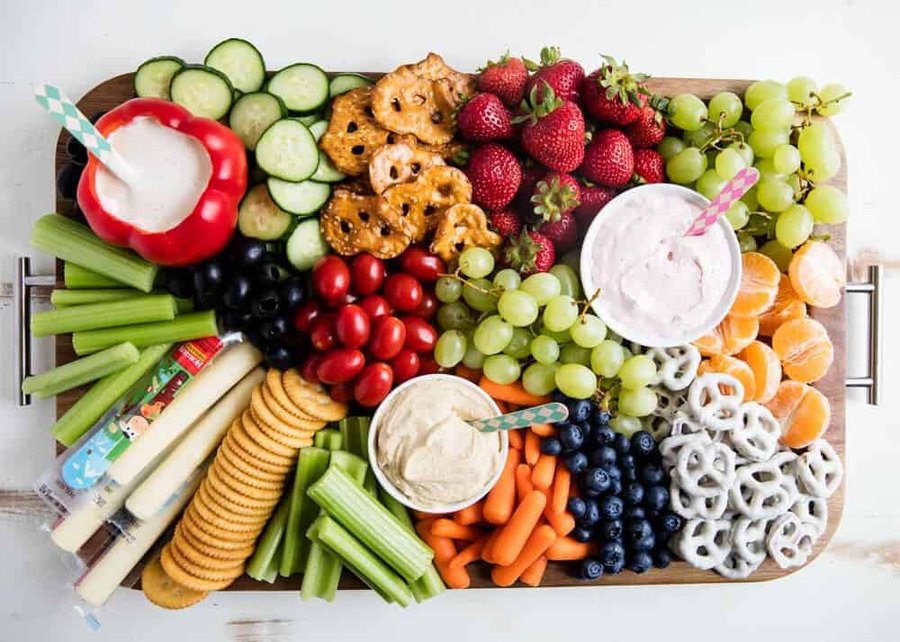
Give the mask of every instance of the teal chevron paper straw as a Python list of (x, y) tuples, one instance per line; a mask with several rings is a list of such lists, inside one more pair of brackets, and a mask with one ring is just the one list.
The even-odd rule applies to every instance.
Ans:
[(470, 425), (483, 432), (489, 432), (525, 428), (535, 424), (561, 422), (568, 418), (568, 409), (563, 403), (554, 402), (520, 410), (495, 417), (468, 422)]

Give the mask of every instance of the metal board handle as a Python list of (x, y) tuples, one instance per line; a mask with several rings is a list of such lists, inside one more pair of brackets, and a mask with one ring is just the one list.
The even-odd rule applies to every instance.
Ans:
[(883, 265), (870, 265), (867, 269), (867, 277), (865, 281), (848, 283), (846, 287), (846, 293), (857, 293), (865, 295), (868, 300), (868, 373), (864, 376), (847, 378), (845, 384), (848, 388), (862, 388), (866, 390), (868, 404), (880, 406), (881, 396), (881, 384), (883, 309), (882, 303), (883, 285)]
[(15, 318), (14, 328), (16, 337), (17, 397), (19, 407), (31, 405), (31, 395), (23, 393), (21, 385), (25, 378), (32, 374), (32, 347), (30, 327), (32, 308), (32, 288), (52, 288), (55, 284), (55, 276), (49, 275), (35, 275), (31, 274), (30, 256), (19, 256), (16, 262), (16, 276), (14, 284), (14, 296)]

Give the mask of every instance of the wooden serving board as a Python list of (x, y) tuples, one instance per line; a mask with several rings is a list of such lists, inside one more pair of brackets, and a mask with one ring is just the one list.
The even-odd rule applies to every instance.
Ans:
[[(827, 396), (832, 410), (831, 424), (825, 436), (844, 460), (845, 428), (846, 328), (845, 301), (843, 297), (839, 305), (830, 309), (812, 309), (811, 315), (825, 325), (835, 348), (835, 360), (826, 377), (815, 384)], [(586, 582), (573, 576), (570, 564), (552, 562), (545, 575), (542, 586), (572, 586), (712, 583), (733, 582), (712, 571), (700, 571), (679, 560), (663, 571), (655, 569), (640, 575), (627, 571), (615, 576), (605, 576), (594, 582)], [(752, 81), (727, 79), (653, 78), (648, 84), (655, 93), (669, 97), (686, 91), (707, 99), (719, 91), (731, 91), (740, 95)], [(77, 104), (87, 116), (110, 109), (133, 97), (133, 74), (129, 73), (112, 78), (91, 89)], [(834, 534), (843, 513), (845, 483), (830, 499), (828, 528), (816, 545), (809, 563), (822, 552)], [(299, 578), (280, 578), (273, 584), (259, 583), (244, 575), (227, 590), (275, 590), (298, 591)], [(746, 582), (768, 581), (791, 574), (794, 570), (781, 570), (770, 558)], [(831, 233), (831, 245), (846, 263), (846, 225), (831, 226), (816, 231)], [(75, 359), (69, 334), (56, 337), (56, 364), (60, 365)], [(473, 587), (492, 588), (487, 565), (470, 566)], [(87, 388), (79, 388), (57, 396), (57, 416), (67, 410)], [(67, 160), (65, 148), (70, 136), (64, 130), (57, 141), (56, 168), (60, 168)], [(846, 191), (847, 176), (846, 159), (843, 146), (839, 144), (843, 166), (831, 183)], [(57, 212), (75, 216), (76, 208), (74, 202), (64, 200), (56, 196)], [(359, 580), (345, 572), (340, 585), (342, 589), (365, 588)], [(57, 263), (57, 287), (63, 287), (62, 263)], [(371, 72), (370, 77), (377, 79), (381, 74)]]

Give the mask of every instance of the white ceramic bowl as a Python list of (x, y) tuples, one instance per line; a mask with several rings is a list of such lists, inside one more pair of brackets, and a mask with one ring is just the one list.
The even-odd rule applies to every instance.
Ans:
[[(724, 294), (706, 322), (690, 337), (680, 337), (667, 336), (663, 333), (647, 334), (636, 332), (616, 318), (606, 306), (602, 293), (592, 305), (594, 311), (612, 331), (625, 339), (646, 347), (671, 347), (691, 342), (712, 330), (726, 315), (737, 295), (741, 280), (741, 251), (735, 232), (725, 217), (721, 216), (716, 223), (725, 231), (731, 262), (731, 278)], [(658, 183), (643, 185), (623, 192), (610, 201), (593, 220), (585, 236), (580, 257), (580, 275), (585, 293), (592, 293), (598, 288), (592, 276), (593, 249), (595, 240), (603, 231), (605, 224), (626, 204), (652, 190), (666, 195), (676, 195), (703, 208), (710, 202), (706, 197), (688, 188), (675, 184)]]
[(455, 384), (470, 388), (484, 399), (496, 415), (502, 414), (494, 400), (481, 388), (468, 380), (448, 374), (431, 374), (416, 377), (405, 382), (393, 390), (379, 405), (372, 418), (368, 438), (368, 456), (370, 466), (379, 484), (394, 498), (409, 508), (422, 512), (437, 513), (451, 513), (472, 505), (484, 497), (496, 483), (503, 469), (508, 455), (509, 443), (506, 431), (499, 431), (500, 441), (500, 455), (497, 468), (484, 488), (471, 498), (460, 502), (428, 506), (419, 504), (409, 498), (388, 479), (378, 462), (377, 451), (377, 441), (380, 422), (386, 410), (401, 392), (414, 385), (421, 385), (429, 381), (452, 380)]

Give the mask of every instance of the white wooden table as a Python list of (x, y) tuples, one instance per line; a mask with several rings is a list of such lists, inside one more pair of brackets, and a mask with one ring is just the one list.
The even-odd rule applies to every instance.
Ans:
[[(890, 0), (716, 2), (681, 8), (674, 2), (466, 2), (205, 2), (20, 2), (0, 0), (0, 233), (0, 282), (12, 282), (14, 256), (30, 252), (27, 241), (32, 220), (53, 208), (52, 150), (59, 129), (32, 104), (31, 83), (40, 79), (60, 84), (74, 98), (104, 78), (136, 67), (146, 57), (168, 53), (199, 61), (210, 45), (227, 36), (240, 35), (259, 45), (272, 69), (297, 60), (310, 60), (332, 69), (388, 69), (435, 49), (460, 68), (474, 68), (506, 49), (535, 57), (542, 45), (555, 44), (590, 68), (603, 52), (626, 58), (633, 69), (670, 76), (787, 78), (799, 73), (850, 84), (856, 95), (850, 111), (837, 119), (850, 164), (851, 248), (874, 247), (896, 260), (898, 254), (897, 161), (900, 137), (897, 121), (900, 6)], [(27, 489), (52, 458), (50, 401), (19, 409), (14, 396), (12, 313), (8, 290), (0, 290), (0, 363), (7, 364), (0, 371), (0, 638), (5, 640), (326, 639), (462, 640), (491, 639), (541, 640), (621, 635), (633, 640), (718, 638), (733, 640), (779, 640), (799, 635), (810, 640), (884, 640), (900, 638), (900, 420), (900, 370), (896, 358), (900, 353), (900, 279), (888, 272), (885, 289), (884, 402), (878, 409), (851, 400), (848, 409), (848, 489), (843, 521), (829, 549), (811, 567), (780, 581), (765, 584), (452, 592), (426, 605), (401, 611), (364, 592), (342, 592), (334, 604), (300, 602), (298, 595), (261, 593), (218, 594), (186, 612), (170, 613), (153, 608), (139, 593), (120, 590), (100, 612), (101, 632), (90, 632), (71, 610), (71, 576), (39, 529), (43, 518)], [(851, 302), (849, 367), (855, 375), (864, 362), (862, 303)], [(36, 361), (39, 369), (51, 364), (50, 340), (37, 342)], [(50, 270), (49, 258), (37, 255), (37, 267)]]

